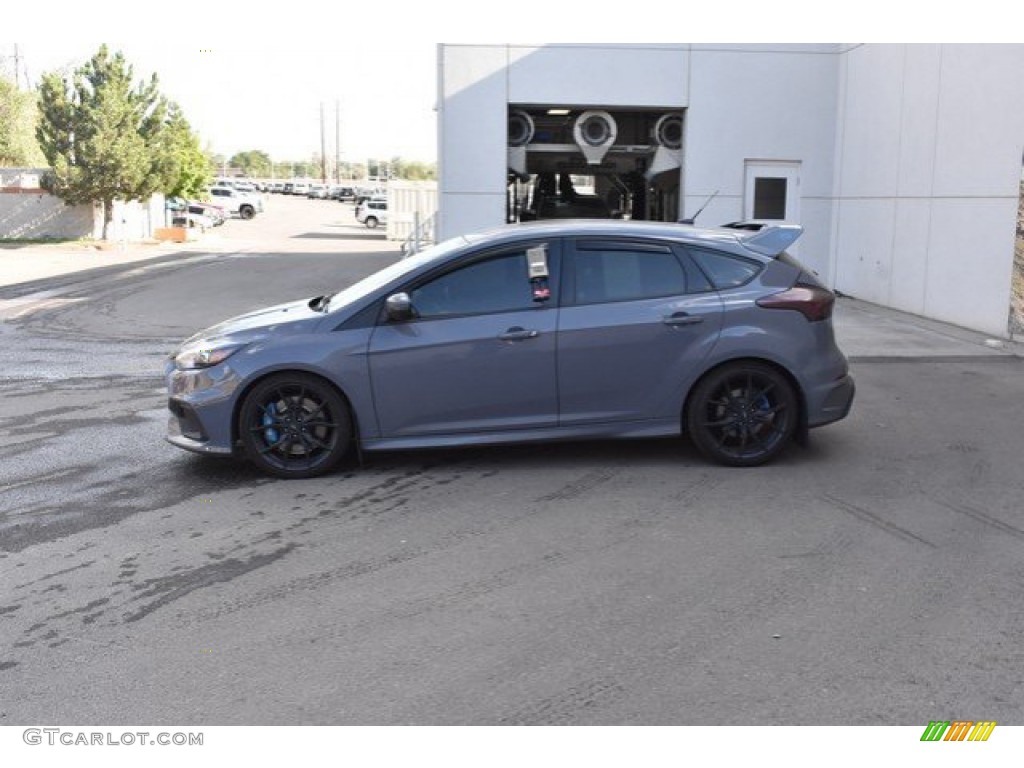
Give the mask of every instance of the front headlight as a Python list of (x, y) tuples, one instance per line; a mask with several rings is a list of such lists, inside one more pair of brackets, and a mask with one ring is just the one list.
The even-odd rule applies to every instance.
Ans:
[(246, 345), (242, 343), (215, 343), (209, 344), (200, 342), (180, 351), (174, 358), (175, 367), (180, 370), (190, 370), (208, 368), (219, 364)]

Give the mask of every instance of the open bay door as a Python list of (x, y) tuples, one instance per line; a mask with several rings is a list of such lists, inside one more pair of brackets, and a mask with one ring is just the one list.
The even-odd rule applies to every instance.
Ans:
[(618, 108), (605, 105), (509, 105), (507, 140), (507, 222), (570, 218), (614, 218), (663, 221), (678, 221), (683, 153), (685, 110), (670, 107)]

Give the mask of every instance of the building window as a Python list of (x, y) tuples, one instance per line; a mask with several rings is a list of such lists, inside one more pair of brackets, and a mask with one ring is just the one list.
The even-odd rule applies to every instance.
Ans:
[(754, 181), (753, 219), (782, 220), (786, 218), (787, 178), (757, 177)]

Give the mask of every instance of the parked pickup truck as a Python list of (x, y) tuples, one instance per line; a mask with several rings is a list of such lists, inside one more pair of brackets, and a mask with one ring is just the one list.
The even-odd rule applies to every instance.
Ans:
[(213, 203), (222, 206), (232, 214), (236, 214), (243, 219), (252, 219), (255, 214), (264, 210), (262, 197), (258, 194), (250, 193), (227, 187), (211, 187), (209, 198)]

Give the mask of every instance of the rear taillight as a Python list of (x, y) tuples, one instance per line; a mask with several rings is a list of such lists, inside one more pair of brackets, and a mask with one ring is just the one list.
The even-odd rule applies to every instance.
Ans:
[(833, 292), (823, 287), (798, 283), (788, 290), (758, 299), (755, 303), (761, 307), (771, 309), (786, 309), (799, 311), (810, 321), (821, 321), (830, 318), (835, 299)]

